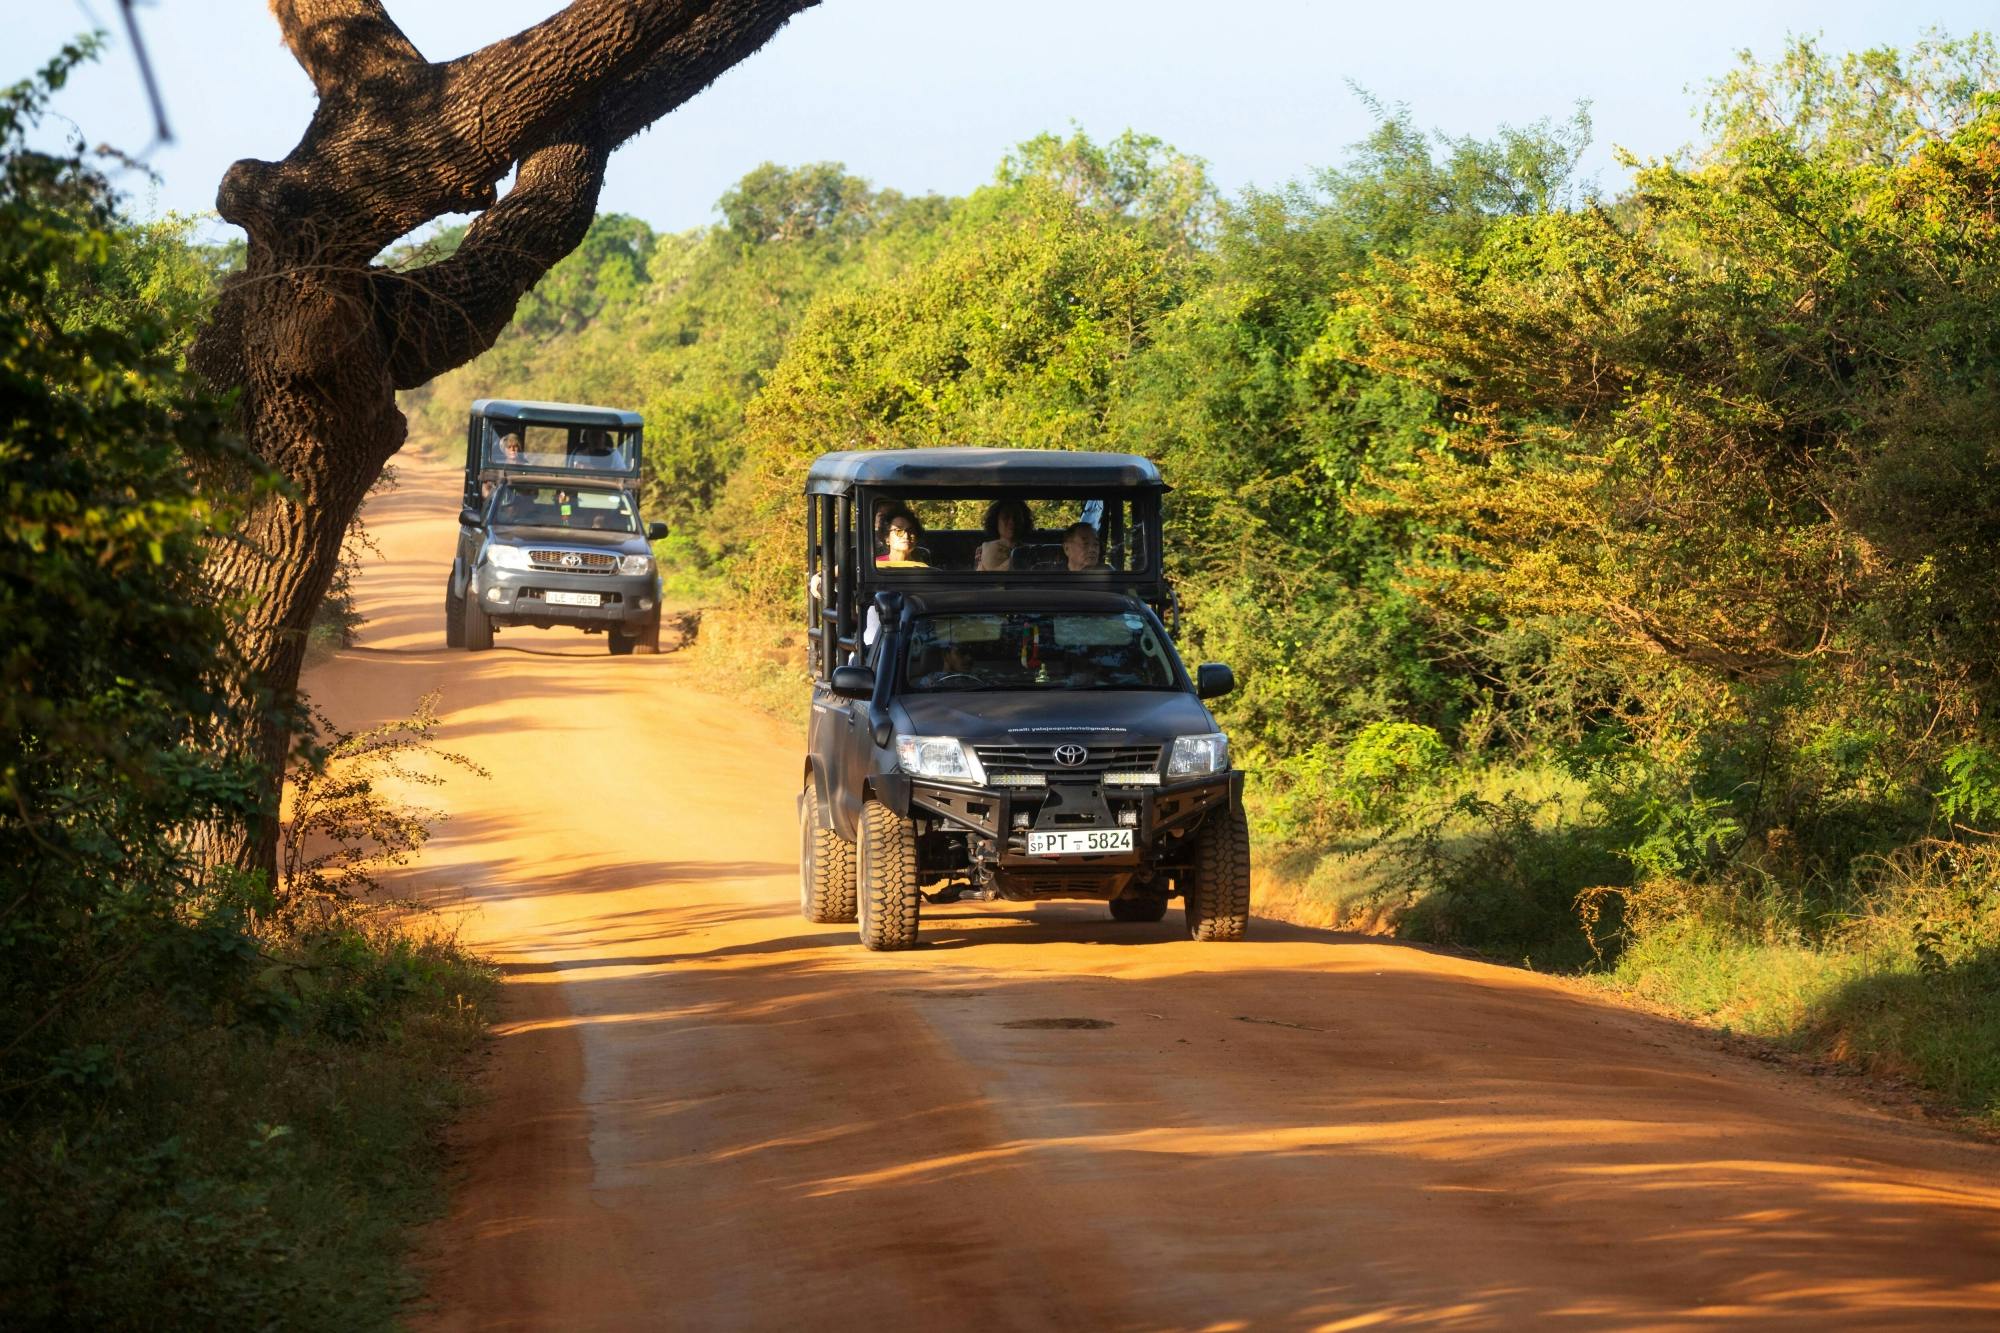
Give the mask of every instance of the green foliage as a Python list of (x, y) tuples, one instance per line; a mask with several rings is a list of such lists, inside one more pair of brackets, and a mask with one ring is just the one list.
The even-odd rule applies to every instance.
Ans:
[(408, 1227), (439, 1210), (440, 1132), (464, 1102), (463, 1064), (484, 1034), (481, 1008), (494, 979), (445, 937), (344, 905), (265, 933), (250, 982), (233, 1003), (258, 1020), (224, 1024), (142, 995), (121, 994), (84, 1015), (34, 1114), (0, 1121), (0, 1310), (10, 1328), (282, 1327), (335, 1330), (397, 1327), (416, 1284), (401, 1263)]
[(1406, 902), (1397, 922), (1398, 933), (1420, 940), (1462, 946), (1541, 968), (1578, 968), (1601, 951), (1595, 935), (1616, 932), (1617, 926), (1578, 911), (1578, 900), (1591, 890), (1627, 882), (1620, 849), (1600, 822), (1573, 819), (1560, 798), (1505, 790), (1490, 798), (1471, 791), (1439, 804), (1385, 840), (1378, 854), (1386, 888), (1402, 893)]
[(1127, 130), (1102, 146), (1078, 129), (1067, 140), (1045, 132), (1024, 142), (1004, 159), (995, 175), (1005, 197), (1031, 184), (1053, 188), (1088, 213), (1126, 219), (1148, 231), (1155, 242), (1171, 250), (1191, 252), (1213, 239), (1220, 205), (1202, 160), (1179, 153), (1158, 138)]
[(911, 254), (934, 244), (945, 202), (875, 190), (834, 163), (790, 169), (767, 164), (752, 172), (722, 199), (723, 227), (657, 237), (630, 219), (599, 219), (584, 247), (561, 262), (523, 304), (523, 315), (488, 354), (405, 399), (415, 438), (447, 452), (462, 448), (463, 414), (472, 398), (497, 395), (608, 403), (641, 409), (647, 422), (647, 509), (672, 525), (675, 545), (662, 554), (698, 576), (714, 561), (721, 540), (707, 525), (711, 509), (742, 460), (744, 409), (782, 355), (787, 339), (812, 300), (864, 276), (894, 273)]
[(195, 389), (180, 365), (206, 276), (175, 223), (135, 229), (120, 225), (109, 186), (79, 154), (40, 154), (24, 144), (49, 95), (94, 45), (71, 46), (39, 76), (0, 95), (0, 622), (0, 857), (12, 868), (0, 922), (0, 1085), (32, 1088), (77, 1066), (66, 1019), (137, 980), (197, 994), (241, 964), (242, 886), (201, 881), (181, 830), (240, 817), (255, 798), (250, 774), (219, 764), (206, 743), (230, 710), (221, 673), (228, 660), (227, 610), (210, 598), (200, 576), (207, 549), (227, 532), (232, 512), (222, 487), (198, 479), (226, 472), (240, 485), (254, 476), (223, 433), (218, 409)]
[(1987, 32), (1954, 39), (1934, 29), (1906, 52), (1880, 47), (1831, 59), (1813, 37), (1791, 37), (1776, 60), (1761, 63), (1751, 51), (1740, 52), (1738, 68), (1711, 83), (1702, 126), (1713, 138), (1712, 157), (1724, 159), (1760, 142), (1776, 142), (1791, 151), (1842, 166), (1895, 164), (1907, 160), (1926, 144), (1951, 139), (1975, 117), (1980, 96), (2000, 92), (2000, 52)]
[(752, 246), (837, 238), (853, 239), (865, 234), (877, 214), (895, 209), (901, 198), (893, 193), (877, 194), (861, 179), (847, 174), (840, 163), (823, 162), (792, 169), (767, 162), (750, 172), (717, 202), (731, 238)]
[(1471, 628), (1496, 622), (1529, 627), (1549, 646), (1543, 676), (1572, 679), (1595, 704), (1583, 725), (1629, 730), (1655, 770), (1679, 774), (1675, 793), (1644, 784), (1614, 816), (1628, 831), (1635, 865), (1659, 875), (1727, 878), (1733, 863), (1823, 892), (1845, 880), (1856, 861), (1924, 835), (1933, 816), (1923, 790), (1974, 801), (1978, 774), (1964, 763), (1996, 701), (1989, 646), (2000, 624), (1984, 537), (1999, 520), (1994, 424), (2000, 369), (1989, 328), (2000, 289), (2000, 227), (1990, 204), (2000, 160), (2000, 108), (1892, 162), (1854, 161), (1837, 143), (1801, 149), (1777, 133), (1748, 138), (1703, 167), (1650, 166), (1625, 209), (1559, 214), (1496, 226), (1475, 257), (1397, 264), (1354, 298), (1366, 364), (1432, 389), (1459, 419), (1375, 511), (1439, 533), (1439, 553), (1411, 569), (1433, 614)]
[(1450, 755), (1440, 736), (1430, 727), (1402, 722), (1382, 722), (1365, 727), (1348, 746), (1341, 760), (1340, 781), (1364, 817), (1375, 821), (1401, 804), (1416, 788), (1436, 777), (1447, 765)]
[(648, 265), (657, 239), (649, 226), (635, 218), (619, 214), (605, 214), (594, 219), (580, 245), (550, 269), (522, 301), (516, 312), (516, 326), (532, 336), (549, 337), (586, 328), (608, 308), (629, 305), (647, 280)]
[(2000, 814), (2000, 755), (1978, 741), (1967, 741), (1953, 747), (1944, 754), (1940, 766), (1946, 783), (1935, 795), (1940, 813), (1953, 824), (1966, 823), (1989, 826)]

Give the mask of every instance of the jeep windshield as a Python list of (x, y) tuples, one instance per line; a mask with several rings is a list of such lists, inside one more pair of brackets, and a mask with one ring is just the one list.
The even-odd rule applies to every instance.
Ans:
[(1182, 689), (1169, 647), (1146, 616), (1131, 612), (1055, 612), (1011, 611), (927, 615), (915, 618), (905, 658), (906, 690), (916, 693), (994, 690)]
[(598, 531), (630, 535), (639, 531), (638, 516), (628, 495), (618, 490), (508, 482), (495, 489), (489, 521), (496, 526), (519, 526)]

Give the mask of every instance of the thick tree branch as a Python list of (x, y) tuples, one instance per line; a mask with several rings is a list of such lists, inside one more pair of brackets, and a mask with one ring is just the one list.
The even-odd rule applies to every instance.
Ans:
[(271, 8), (285, 41), (323, 99), (348, 87), (425, 63), (422, 56), (376, 0), (271, 0)]
[(476, 148), (488, 163), (503, 170), (600, 97), (605, 89), (622, 81), (716, 5), (714, 0), (575, 0), (560, 12), (512, 37), (497, 41), (445, 66), (446, 115), (476, 129)]
[(284, 219), (304, 215), (338, 219), (336, 228), (311, 237), (314, 262), (363, 263), (390, 242), (443, 213), (486, 209), (509, 168), (544, 145), (580, 139), (606, 151), (713, 80), (728, 64), (758, 48), (791, 16), (817, 0), (577, 0), (544, 22), (446, 65), (425, 64), (375, 0), (272, 0), (288, 41), (320, 89), (322, 101), (303, 139), (282, 162), (239, 161), (226, 174), (216, 204), (221, 215), (286, 254), (298, 248), (284, 232)]
[(692, 22), (678, 39), (651, 51), (642, 66), (610, 88), (602, 90), (593, 105), (590, 130), (596, 140), (615, 148), (686, 102), (771, 39), (793, 16), (817, 5), (820, 0), (741, 0), (737, 3), (712, 5)]

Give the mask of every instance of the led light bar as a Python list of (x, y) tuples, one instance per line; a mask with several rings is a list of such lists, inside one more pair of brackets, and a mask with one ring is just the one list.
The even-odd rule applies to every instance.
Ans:
[(1045, 776), (1037, 773), (999, 773), (987, 775), (987, 785), (1006, 787), (1044, 787), (1048, 784)]
[(1106, 784), (1117, 785), (1160, 785), (1161, 777), (1157, 772), (1147, 771), (1138, 772), (1107, 772), (1102, 779)]

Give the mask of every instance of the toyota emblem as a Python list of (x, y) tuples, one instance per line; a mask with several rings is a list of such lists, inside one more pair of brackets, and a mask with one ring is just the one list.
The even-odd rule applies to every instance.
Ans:
[(560, 563), (566, 568), (576, 568), (582, 564), (582, 558), (578, 553), (571, 552), (563, 554), (560, 558)]
[(1084, 746), (1072, 743), (1056, 746), (1053, 751), (1053, 758), (1057, 764), (1067, 767), (1075, 767), (1081, 765), (1087, 760), (1089, 752)]

